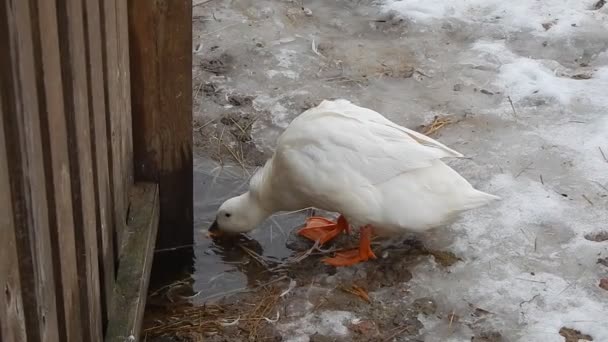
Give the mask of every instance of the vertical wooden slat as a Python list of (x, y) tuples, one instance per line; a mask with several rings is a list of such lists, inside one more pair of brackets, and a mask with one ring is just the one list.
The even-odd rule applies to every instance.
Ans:
[[(16, 246), (15, 227), (13, 220), (13, 207), (11, 201), (11, 195), (10, 182), (8, 174), (8, 163), (6, 147), (11, 142), (5, 141), (4, 130), (4, 120), (3, 99), (5, 94), (0, 93), (0, 192), (0, 313), (0, 341), (26, 342), (26, 334), (20, 281), (19, 277), (18, 258)], [(0, 41), (5, 38), (5, 27), (0, 27)], [(0, 14), (0, 26), (4, 26), (3, 22), (4, 16)], [(4, 12), (0, 8), (0, 13)]]
[(126, 201), (125, 195), (127, 192), (124, 186), (125, 184), (122, 173), (124, 169), (121, 151), (121, 133), (120, 81), (119, 80), (120, 72), (118, 68), (118, 43), (116, 9), (116, 0), (103, 0), (102, 17), (102, 35), (104, 43), (103, 50), (103, 57), (105, 70), (104, 77), (104, 82), (106, 94), (106, 110), (108, 137), (108, 143), (110, 171), (110, 181), (113, 203), (113, 220), (115, 232), (116, 248), (115, 254), (119, 254), (124, 241), (123, 236), (126, 226), (126, 217), (125, 213)]
[(117, 35), (118, 47), (118, 63), (120, 90), (120, 98), (122, 127), (121, 148), (123, 174), (125, 190), (125, 203), (128, 203), (128, 190), (133, 183), (133, 167), (132, 126), (131, 103), (131, 93), (129, 57), (129, 38), (128, 15), (128, 6), (127, 1), (116, 1), (116, 8)]
[(37, 30), (33, 28), (33, 21), (37, 19), (31, 11), (29, 1), (12, 0), (3, 2), (0, 18), (8, 28), (3, 34), (2, 41), (8, 43), (8, 52), (0, 56), (0, 73), (3, 108), (4, 131), (6, 140), (12, 143), (6, 145), (14, 219), (16, 241), (26, 329), (29, 339), (36, 341), (58, 341), (59, 338), (50, 234), (45, 175), (40, 126), (39, 102), (36, 77), (36, 60), (34, 43), (37, 39)]
[(193, 5), (190, 0), (129, 0), (129, 30), (131, 42), (130, 51), (132, 105), (133, 109), (133, 144), (135, 180), (158, 182), (160, 187), (160, 223), (157, 244), (159, 248), (191, 244), (193, 240), (192, 217), (192, 69), (192, 23), (190, 19)]
[(102, 56), (102, 42), (100, 10), (100, 0), (86, 0), (87, 43), (88, 47), (87, 51), (89, 72), (90, 76), (88, 87), (94, 157), (93, 161), (95, 173), (95, 193), (98, 201), (97, 214), (98, 225), (97, 229), (101, 264), (100, 273), (102, 281), (102, 310), (104, 326), (107, 321), (107, 308), (109, 307), (115, 278), (113, 242), (112, 202), (109, 179), (106, 111), (104, 81), (104, 68)]
[(72, 191), (74, 202), (74, 216), (76, 228), (77, 251), (80, 257), (78, 264), (80, 282), (82, 291), (81, 298), (86, 316), (84, 320), (85, 340), (92, 341), (99, 341), (102, 337), (100, 292), (96, 222), (96, 200), (95, 196), (90, 123), (90, 117), (87, 92), (88, 87), (85, 34), (83, 18), (84, 12), (82, 0), (60, 0), (58, 4), (58, 17), (59, 31), (61, 38), (61, 51), (62, 73), (64, 81), (64, 98), (66, 109), (68, 133), (70, 141), (70, 161), (72, 177)]
[(46, 162), (51, 166), (47, 168), (47, 190), (51, 231), (51, 239), (53, 247), (53, 257), (56, 273), (55, 282), (57, 290), (57, 303), (60, 326), (60, 334), (61, 340), (72, 341), (82, 341), (82, 324), (80, 292), (78, 277), (76, 245), (72, 207), (72, 196), (66, 121), (62, 84), (61, 65), (59, 50), (59, 40), (57, 27), (56, 4), (55, 0), (37, 0), (36, 7), (38, 21), (39, 39), (41, 54), (37, 72), (40, 76), (39, 81), (39, 91), (44, 102), (41, 112), (43, 151)]

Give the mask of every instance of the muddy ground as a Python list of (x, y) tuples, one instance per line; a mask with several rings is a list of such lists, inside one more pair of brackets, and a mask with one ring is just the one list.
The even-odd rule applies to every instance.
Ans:
[[(603, 190), (588, 182), (580, 185), (579, 157), (563, 151), (545, 135), (533, 133), (536, 128), (562, 121), (544, 93), (514, 99), (490, 81), (499, 72), (488, 61), (463, 62), (477, 57), (467, 52), (473, 42), (486, 36), (499, 39), (501, 31), (482, 31), (479, 25), (450, 20), (436, 26), (420, 25), (393, 12), (383, 11), (378, 2), (369, 0), (302, 1), (276, 0), (195, 0), (193, 5), (194, 55), (195, 226), (194, 273), (152, 285), (144, 332), (149, 341), (520, 341), (523, 333), (516, 331), (527, 325), (528, 306), (536, 305), (538, 284), (549, 282), (543, 276), (552, 272), (554, 265), (543, 264), (540, 259), (561, 253), (562, 245), (581, 235), (556, 219), (526, 222), (524, 227), (503, 229), (502, 216), (522, 217), (521, 211), (497, 214), (490, 209), (473, 215), (457, 227), (373, 244), (378, 259), (350, 268), (335, 269), (319, 262), (328, 253), (357, 243), (356, 236), (344, 236), (320, 249), (294, 235), (311, 211), (275, 216), (259, 229), (238, 241), (213, 242), (204, 235), (220, 202), (245, 190), (250, 174), (271, 155), (275, 139), (295, 116), (325, 99), (344, 98), (380, 112), (399, 124), (425, 132), (473, 158), (454, 162), (453, 166), (478, 188), (500, 190), (493, 182), (494, 174), (508, 175), (513, 182), (528, 181), (549, 185), (560, 200), (573, 201), (591, 216), (607, 201)], [(586, 73), (606, 44), (599, 43), (584, 49), (523, 32), (502, 37), (511, 50), (557, 61), (574, 76)], [(513, 270), (500, 268), (515, 265), (531, 285), (515, 295), (491, 287), (479, 289), (474, 279), (484, 273), (484, 280), (501, 281)], [(605, 273), (606, 251), (599, 253), (597, 265), (588, 265), (596, 256), (591, 247), (582, 259), (568, 261), (563, 270), (576, 269), (575, 263), (593, 269), (591, 279)], [(586, 337), (585, 333), (560, 323), (543, 333), (552, 341)], [(480, 228), (469, 236), (464, 225), (475, 221)], [(590, 119), (581, 114), (566, 119), (575, 124)], [(497, 299), (488, 300), (495, 291), (505, 298), (504, 308)], [(511, 229), (524, 235), (516, 237), (499, 235)], [(563, 278), (574, 279), (576, 272), (564, 271)], [(533, 250), (528, 234), (535, 234)], [(478, 233), (495, 228), (499, 233)], [(533, 262), (523, 258), (533, 253)], [(477, 247), (480, 240), (488, 247)], [(517, 202), (534, 200), (533, 196)]]

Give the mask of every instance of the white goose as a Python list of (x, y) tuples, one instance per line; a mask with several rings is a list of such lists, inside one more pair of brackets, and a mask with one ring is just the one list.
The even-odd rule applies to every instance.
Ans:
[(335, 257), (324, 259), (326, 263), (336, 266), (347, 266), (375, 257), (370, 246), (372, 230), (379, 235), (397, 234), (403, 232), (419, 232), (450, 223), (462, 212), (485, 205), (499, 197), (476, 190), (471, 184), (440, 159), (447, 157), (463, 157), (459, 153), (424, 135), (393, 123), (375, 111), (357, 106), (346, 100), (326, 101), (316, 107), (309, 109), (293, 120), (278, 140), (276, 150), (263, 168), (259, 169), (251, 179), (249, 191), (239, 196), (227, 200), (219, 208), (216, 219), (209, 230), (213, 236), (223, 232), (238, 233), (250, 231), (270, 215), (279, 211), (293, 211), (309, 207), (313, 207), (342, 214), (336, 222), (320, 217), (311, 217), (299, 232), (302, 236), (325, 243), (352, 226), (361, 228), (359, 249), (338, 253)]

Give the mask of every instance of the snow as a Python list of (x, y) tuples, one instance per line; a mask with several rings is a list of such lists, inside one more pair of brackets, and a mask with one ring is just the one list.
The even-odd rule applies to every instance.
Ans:
[[(597, 0), (455, 0), (435, 1), (419, 0), (307, 1), (305, 5), (313, 11), (311, 22), (287, 19), (285, 6), (300, 8), (300, 2), (262, 0), (245, 6), (258, 6), (268, 20), (257, 20), (245, 31), (216, 22), (220, 42), (204, 42), (204, 46), (234, 41), (227, 50), (236, 56), (247, 56), (246, 66), (227, 75), (225, 86), (255, 96), (253, 106), (260, 116), (251, 129), (256, 147), (271, 153), (277, 136), (297, 114), (326, 98), (346, 98), (357, 104), (374, 109), (399, 124), (413, 128), (441, 114), (463, 119), (443, 128), (435, 138), (471, 158), (449, 163), (479, 189), (501, 196), (503, 201), (465, 214), (457, 223), (421, 236), (426, 245), (453, 252), (464, 260), (447, 269), (427, 260), (412, 269), (413, 278), (406, 284), (408, 295), (389, 299), (399, 301), (431, 296), (436, 301), (443, 316), (420, 316), (425, 341), (468, 341), (480, 331), (498, 331), (506, 341), (564, 341), (558, 330), (565, 326), (593, 336), (595, 341), (608, 341), (608, 292), (598, 288), (599, 278), (608, 277), (608, 269), (595, 261), (608, 255), (608, 242), (587, 241), (584, 234), (608, 229), (608, 164), (599, 149), (608, 157), (608, 4), (599, 10), (591, 10)], [(348, 339), (346, 327), (355, 315), (347, 311), (305, 311), (302, 316), (277, 324), (284, 337), (291, 337), (293, 341), (307, 341), (314, 332)], [(417, 71), (412, 78), (378, 77), (378, 62), (411, 65)], [(245, 188), (245, 181), (232, 193), (210, 193), (216, 203), (204, 203), (209, 218), (221, 200)], [(233, 15), (228, 3), (214, 2), (217, 18), (227, 20)], [(448, 324), (445, 315), (455, 312), (465, 324)], [(271, 243), (260, 240), (268, 256), (283, 241)], [(490, 312), (481, 318), (472, 316), (475, 307)], [(213, 104), (205, 98), (203, 113), (213, 112)], [(301, 37), (314, 37), (320, 56), (311, 49), (311, 41)], [(253, 41), (265, 43), (264, 49), (255, 47)], [(387, 19), (380, 23), (369, 23), (374, 18)], [(256, 232), (252, 237), (259, 238), (264, 232)], [(296, 217), (293, 227), (302, 223)], [(371, 292), (371, 298), (384, 294)]]
[[(430, 239), (465, 257), (467, 261), (452, 268), (450, 273), (443, 272), (435, 264), (421, 264), (413, 271), (412, 292), (417, 296), (428, 295), (441, 299), (444, 309), (467, 312), (469, 303), (491, 312), (491, 318), (483, 323), (486, 328), (492, 327), (510, 341), (564, 341), (556, 332), (564, 326), (589, 334), (597, 341), (608, 341), (608, 327), (605, 316), (608, 311), (608, 294), (597, 286), (600, 278), (606, 276), (607, 270), (595, 264), (598, 256), (606, 256), (606, 244), (588, 241), (583, 237), (586, 233), (608, 228), (607, 193), (601, 186), (608, 183), (608, 164), (598, 149), (608, 150), (608, 62), (604, 45), (593, 47), (594, 40), (608, 39), (607, 10), (590, 11), (595, 1), (503, 1), (495, 0), (429, 1), (388, 1), (384, 2), (383, 10), (394, 11), (415, 23), (417, 31), (435, 31), (447, 23), (459, 20), (461, 29), (471, 26), (479, 30), (470, 43), (461, 47), (452, 62), (456, 70), (451, 76), (467, 85), (485, 88), (504, 95), (502, 101), (491, 106), (477, 105), (475, 109), (490, 122), (502, 122), (502, 127), (492, 127), (492, 134), (485, 134), (484, 147), (490, 150), (481, 152), (479, 144), (466, 144), (456, 149), (476, 155), (474, 164), (458, 164), (460, 172), (463, 167), (486, 168), (493, 163), (503, 170), (493, 168), (492, 173), (476, 185), (502, 197), (503, 201), (492, 207), (468, 213), (447, 231), (435, 232)], [(471, 334), (466, 330), (448, 331), (445, 321), (422, 317), (428, 341), (466, 341)], [(589, 40), (589, 46), (579, 50), (593, 50), (587, 66), (562, 58), (546, 58), (559, 55), (558, 50), (563, 49), (567, 55), (574, 48), (574, 37)], [(530, 45), (517, 40), (552, 37), (554, 42), (568, 42), (564, 46)], [(583, 73), (590, 75), (589, 79), (576, 79), (571, 76)], [(456, 136), (465, 131), (457, 129), (452, 135), (455, 142), (463, 141)], [(548, 22), (555, 23), (547, 30), (541, 25)]]
[(285, 342), (307, 342), (310, 340), (309, 336), (316, 334), (332, 337), (347, 335), (348, 331), (347, 325), (357, 320), (353, 314), (347, 311), (325, 311), (318, 314), (309, 314), (295, 321), (278, 326), (279, 331), (286, 332)]
[[(499, 26), (503, 31), (515, 31), (526, 30), (541, 34), (564, 35), (570, 34), (576, 31), (579, 26), (589, 30), (607, 28), (605, 11), (595, 12), (591, 10), (596, 0), (581, 1), (577, 0), (520, 0), (512, 1), (490, 0), (459, 0), (437, 1), (413, 0), (403, 0), (401, 1), (387, 1), (385, 8), (389, 10), (394, 10), (417, 23), (426, 23), (436, 20), (442, 20), (450, 18), (454, 18), (470, 23), (480, 23)], [(552, 23), (551, 29), (547, 30), (541, 25), (545, 23)]]

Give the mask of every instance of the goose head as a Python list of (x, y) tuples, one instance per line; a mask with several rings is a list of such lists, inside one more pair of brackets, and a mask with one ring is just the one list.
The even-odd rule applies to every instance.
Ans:
[(209, 232), (211, 236), (219, 236), (225, 234), (236, 234), (249, 232), (255, 228), (271, 214), (264, 208), (257, 197), (252, 195), (249, 191), (243, 194), (229, 199), (222, 204), (218, 210), (214, 221), (210, 227)]

